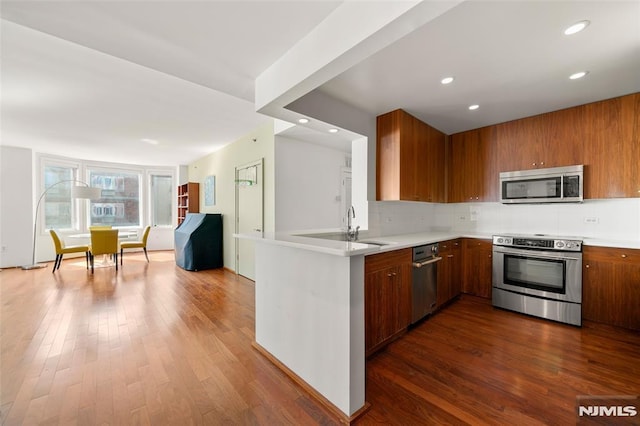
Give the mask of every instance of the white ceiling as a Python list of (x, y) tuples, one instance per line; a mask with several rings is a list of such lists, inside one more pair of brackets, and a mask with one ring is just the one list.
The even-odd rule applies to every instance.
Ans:
[[(471, 1), (462, 3), (399, 41), (384, 49), (322, 86), (319, 90), (376, 116), (398, 108), (402, 108), (447, 134), (458, 132), (640, 91), (640, 1)], [(585, 30), (570, 37), (562, 34), (569, 25), (585, 19), (592, 22)], [(584, 79), (569, 80), (569, 75), (582, 70), (590, 71)], [(439, 82), (445, 76), (455, 76), (454, 83), (445, 86)], [(469, 112), (468, 105), (479, 104), (479, 109)]]
[[(1, 25), (2, 144), (31, 147), (39, 151), (107, 161), (163, 165), (187, 164), (243, 136), (271, 118), (256, 113), (253, 101), (255, 79), (338, 8), (341, 1), (220, 1), (200, 2), (174, 1), (4, 1), (0, 3)], [(374, 116), (401, 107), (447, 134), (633, 92), (640, 91), (640, 1), (604, 1), (506, 1), (498, 2), (470, 1), (460, 4), (316, 89)], [(592, 21), (586, 31), (570, 37), (561, 34), (566, 26), (584, 18)], [(583, 80), (569, 81), (568, 74), (585, 69), (591, 72)], [(440, 86), (439, 79), (450, 74), (457, 78), (450, 86)], [(289, 129), (289, 135), (311, 138), (306, 131)], [(479, 103), (481, 108), (473, 112), (466, 109), (470, 103)], [(158, 146), (140, 142), (145, 138), (158, 140)]]
[[(4, 1), (0, 4), (1, 32), (2, 144), (31, 147), (40, 151), (83, 158), (132, 163), (164, 165), (187, 164), (245, 135), (271, 118), (255, 113), (253, 98), (255, 78), (328, 15), (340, 3), (328, 1), (308, 2), (259, 1), (222, 2), (148, 1), (85, 2), (43, 1)], [(157, 139), (158, 145), (145, 144), (141, 139)]]

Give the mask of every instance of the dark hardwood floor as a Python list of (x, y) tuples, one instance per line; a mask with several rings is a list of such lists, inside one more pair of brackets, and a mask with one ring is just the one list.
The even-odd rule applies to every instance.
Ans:
[[(172, 252), (151, 252), (149, 265), (142, 254), (126, 254), (123, 267), (116, 273), (113, 268), (97, 268), (93, 276), (85, 270), (84, 259), (66, 260), (54, 275), (50, 268), (39, 270), (6, 269), (0, 272), (1, 334), (0, 420), (6, 425), (69, 424), (149, 424), (154, 425), (213, 424), (309, 425), (337, 423), (317, 402), (253, 349), (254, 329), (254, 283), (225, 270), (187, 272), (175, 266)], [(494, 309), (483, 299), (465, 297), (422, 323), (367, 362), (367, 399), (373, 406), (356, 424), (424, 425), (429, 424), (575, 424), (577, 395), (640, 395), (640, 333), (588, 323), (581, 329)]]

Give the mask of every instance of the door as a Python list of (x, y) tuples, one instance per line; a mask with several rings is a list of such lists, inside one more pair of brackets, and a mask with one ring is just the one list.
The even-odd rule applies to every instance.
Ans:
[[(261, 237), (263, 230), (263, 159), (243, 166), (237, 167), (235, 171), (236, 179), (236, 232), (240, 234), (254, 234)], [(245, 239), (236, 239), (236, 273), (255, 281), (255, 266), (254, 241)]]

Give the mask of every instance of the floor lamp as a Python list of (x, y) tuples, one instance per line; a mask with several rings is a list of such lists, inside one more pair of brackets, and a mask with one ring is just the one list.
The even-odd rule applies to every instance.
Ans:
[(101, 198), (102, 188), (90, 187), (87, 183), (73, 179), (59, 181), (46, 188), (40, 196), (36, 205), (34, 226), (33, 235), (33, 242), (32, 263), (29, 265), (22, 266), (21, 269), (26, 270), (37, 269), (47, 267), (46, 263), (37, 264), (35, 260), (36, 242), (37, 232), (38, 214), (41, 202), (48, 191), (57, 186), (64, 183), (76, 182), (85, 186), (74, 185), (71, 189), (71, 197), (75, 199), (97, 199)]

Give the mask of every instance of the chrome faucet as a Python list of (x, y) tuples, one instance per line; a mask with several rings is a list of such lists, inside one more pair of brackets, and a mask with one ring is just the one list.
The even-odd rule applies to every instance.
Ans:
[(358, 238), (359, 230), (360, 226), (358, 226), (354, 229), (352, 226), (352, 218), (355, 219), (355, 209), (351, 205), (347, 211), (347, 229), (346, 236), (348, 241), (356, 241)]

